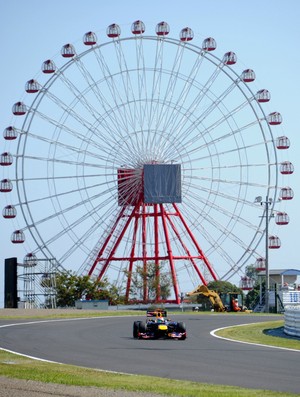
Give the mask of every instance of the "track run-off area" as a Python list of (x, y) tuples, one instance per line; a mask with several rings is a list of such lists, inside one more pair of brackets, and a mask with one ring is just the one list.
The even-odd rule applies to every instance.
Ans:
[(18, 319), (0, 320), (0, 348), (39, 359), (91, 368), (125, 373), (146, 375), (214, 384), (233, 385), (241, 387), (299, 393), (300, 389), (299, 369), (300, 365), (300, 351), (281, 349), (266, 346), (236, 342), (215, 337), (214, 330), (224, 327), (283, 319), (282, 316), (265, 316), (238, 314), (186, 314), (170, 316), (173, 320), (185, 321), (187, 329), (187, 337), (186, 341), (166, 340), (133, 340), (132, 331), (134, 320), (142, 320), (142, 316), (83, 317), (85, 313), (81, 313), (82, 318), (36, 320)]

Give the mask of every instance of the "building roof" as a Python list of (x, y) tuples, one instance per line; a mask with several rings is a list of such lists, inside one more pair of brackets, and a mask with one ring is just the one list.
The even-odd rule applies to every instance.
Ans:
[[(289, 276), (299, 276), (300, 274), (300, 270), (296, 269), (270, 269), (269, 271), (269, 275), (272, 276)], [(260, 271), (259, 273), (258, 271), (258, 276), (263, 276), (267, 273), (264, 271)]]

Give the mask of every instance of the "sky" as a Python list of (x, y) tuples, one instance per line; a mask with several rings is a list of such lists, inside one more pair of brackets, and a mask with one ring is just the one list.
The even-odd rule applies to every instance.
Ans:
[[(158, 22), (167, 21), (172, 29), (170, 34), (177, 39), (180, 30), (187, 26), (192, 28), (196, 37), (204, 38), (211, 36), (217, 40), (219, 55), (231, 50), (237, 53), (242, 70), (247, 67), (254, 69), (257, 77), (256, 82), (258, 88), (267, 88), (271, 93), (272, 99), (269, 106), (271, 111), (279, 111), (284, 117), (280, 135), (287, 135), (291, 142), (287, 160), (291, 161), (295, 167), (295, 173), (288, 179), (296, 197), (286, 207), (291, 221), (288, 226), (280, 230), (281, 248), (270, 254), (270, 268), (293, 268), (300, 269), (300, 262), (298, 253), (300, 214), (299, 208), (300, 186), (298, 182), (298, 174), (300, 167), (300, 137), (298, 124), (300, 83), (299, 78), (300, 53), (298, 49), (300, 33), (300, 2), (296, 0), (254, 0), (250, 3), (237, 0), (213, 0), (209, 1), (193, 0), (184, 3), (179, 0), (152, 1), (116, 0), (111, 3), (103, 0), (91, 0), (84, 2), (77, 0), (54, 0), (42, 3), (37, 0), (28, 0), (24, 3), (18, 0), (0, 1), (0, 46), (1, 50), (0, 79), (1, 88), (0, 105), (0, 123), (3, 131), (12, 121), (11, 107), (23, 96), (25, 82), (37, 74), (43, 61), (56, 55), (65, 43), (76, 43), (88, 31), (97, 32), (98, 36), (104, 35), (108, 25), (118, 23), (123, 31), (129, 30), (132, 22), (139, 19), (143, 21), (148, 29), (153, 31)], [(23, 249), (10, 243), (11, 231), (1, 216), (0, 223), (1, 236), (0, 243), (0, 307), (3, 307), (3, 287), (4, 259), (10, 257), (24, 257)], [(0, 196), (1, 208), (5, 205)]]

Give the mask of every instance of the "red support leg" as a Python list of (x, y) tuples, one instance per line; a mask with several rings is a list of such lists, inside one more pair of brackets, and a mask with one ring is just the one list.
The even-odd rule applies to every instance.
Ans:
[(173, 257), (171, 245), (168, 232), (166, 221), (166, 216), (163, 205), (161, 204), (160, 203), (160, 208), (163, 226), (165, 237), (167, 247), (167, 251), (170, 265), (173, 283), (175, 298), (176, 303), (180, 303), (179, 291), (178, 286), (177, 278), (175, 270), (174, 262)]
[(218, 280), (218, 278), (216, 274), (208, 260), (201, 249), (194, 236), (190, 230), (184, 219), (177, 206), (174, 202), (173, 204), (173, 208), (174, 207), (178, 215), (186, 230), (193, 242), (202, 258), (203, 261), (207, 267), (210, 273), (214, 280)]
[(143, 267), (143, 299), (145, 303), (148, 299), (148, 292), (147, 271), (147, 244), (146, 223), (146, 208), (145, 204), (141, 204), (142, 216), (142, 247)]
[(161, 300), (160, 278), (160, 271), (159, 250), (159, 236), (158, 229), (159, 231), (158, 216), (158, 204), (154, 204), (154, 245), (155, 243), (154, 252), (155, 259), (156, 275), (156, 281), (157, 279), (156, 288), (156, 302), (160, 302)]
[(134, 222), (133, 240), (132, 243), (130, 258), (128, 270), (128, 275), (126, 288), (126, 292), (125, 295), (128, 302), (129, 299), (130, 292), (132, 277), (131, 278), (132, 273), (134, 260), (135, 255), (136, 239), (137, 236), (138, 224), (139, 219), (136, 215)]
[[(198, 267), (194, 259), (186, 246), (182, 240), (182, 239), (178, 231), (173, 222), (167, 214), (167, 218), (178, 240), (189, 258), (189, 259), (193, 265), (194, 268), (199, 277), (204, 285), (207, 285), (207, 282), (204, 277), (202, 273)], [(201, 255), (200, 259), (203, 259)]]

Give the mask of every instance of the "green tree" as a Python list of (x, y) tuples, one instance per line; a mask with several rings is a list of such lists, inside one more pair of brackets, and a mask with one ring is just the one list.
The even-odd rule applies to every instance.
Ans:
[(227, 281), (223, 281), (217, 280), (215, 281), (213, 281), (209, 282), (207, 286), (210, 290), (214, 290), (215, 291), (219, 294), (229, 293), (230, 292), (234, 292), (242, 294), (243, 292), (240, 288), (233, 284)]
[[(147, 294), (146, 301), (151, 302), (151, 301), (166, 300), (170, 295), (171, 291), (172, 279), (169, 273), (165, 271), (165, 263), (161, 263), (160, 265), (156, 265), (154, 262), (147, 263), (146, 272), (142, 266), (136, 266), (136, 272), (130, 274), (130, 273), (126, 271), (127, 277), (131, 276), (131, 294), (135, 299), (139, 300), (143, 300), (143, 295), (144, 287), (147, 286)], [(160, 295), (161, 296), (157, 297), (157, 291), (160, 291)], [(156, 275), (159, 274), (159, 277)]]
[(81, 276), (77, 275), (70, 271), (59, 273), (56, 277), (56, 284), (55, 288), (56, 292), (57, 306), (64, 307), (72, 307), (75, 305), (75, 301), (84, 298), (93, 300), (106, 299), (110, 299), (111, 289), (107, 280), (102, 280), (94, 279), (88, 276), (89, 275)]
[[(257, 304), (259, 303), (260, 291), (260, 285), (257, 281), (253, 289), (247, 293), (245, 300), (245, 305), (250, 309), (254, 309)], [(265, 283), (263, 280), (262, 285), (262, 289), (264, 295), (265, 286)]]
[(255, 285), (257, 283), (258, 279), (258, 275), (257, 270), (255, 266), (256, 265), (247, 265), (245, 269), (245, 276), (251, 278), (253, 281), (253, 285)]

